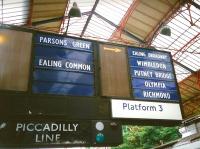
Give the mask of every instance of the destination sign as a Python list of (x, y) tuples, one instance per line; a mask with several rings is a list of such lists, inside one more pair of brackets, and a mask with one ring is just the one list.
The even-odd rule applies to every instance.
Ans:
[(93, 72), (93, 68), (92, 64), (88, 64), (75, 61), (74, 62), (72, 61), (67, 60), (63, 59), (51, 59), (40, 57), (36, 57), (35, 62), (36, 67), (39, 68), (47, 68), (60, 70), (79, 71)]
[(171, 81), (166, 81), (150, 80), (134, 78), (132, 81), (132, 83), (134, 87), (135, 88), (150, 89), (166, 90), (174, 90), (174, 91), (176, 90), (176, 86), (175, 82)]
[(132, 80), (132, 89), (133, 95), (136, 99), (151, 100), (162, 100), (173, 101), (177, 101), (181, 98), (180, 97), (176, 83), (173, 67), (170, 56), (170, 54), (166, 52), (163, 52), (141, 48), (133, 48), (129, 47), (128, 50), (129, 58), (129, 62), (130, 72)]
[(174, 74), (171, 72), (159, 71), (151, 70), (143, 68), (131, 67), (130, 70), (131, 72), (131, 76), (135, 78), (146, 78), (150, 79), (163, 80), (169, 81), (172, 80), (174, 81)]
[(34, 54), (35, 52), (34, 62), (33, 83), (32, 90), (34, 93), (51, 94), (65, 95), (78, 96), (93, 96), (95, 91), (94, 90), (94, 63), (92, 43), (88, 41), (74, 39), (72, 38), (67, 38), (62, 36), (56, 35), (36, 34), (34, 40), (35, 38)]
[(92, 46), (91, 42), (86, 41), (82, 40), (75, 39), (69, 38), (67, 38), (63, 36), (50, 35), (48, 34), (49, 35), (43, 34), (36, 34), (35, 37), (35, 43), (42, 44), (44, 44), (54, 46), (66, 48), (78, 50), (85, 50), (94, 51), (92, 50)]
[(168, 90), (170, 91), (164, 90), (157, 90), (153, 89), (155, 90), (139, 89), (134, 89), (133, 95), (136, 97), (139, 97), (141, 99), (152, 100), (152, 99), (156, 100), (154, 99), (168, 100), (175, 101), (179, 99), (179, 94), (178, 96), (177, 91), (172, 91)]
[(134, 50), (129, 50), (128, 52), (129, 56), (144, 58), (155, 60), (161, 61), (165, 61), (170, 62), (170, 60), (171, 62), (170, 57), (168, 53), (165, 53), (157, 51), (152, 51), (154, 52), (148, 51), (143, 50), (145, 49), (138, 48), (134, 48)]
[(162, 70), (167, 71), (172, 71), (172, 67), (170, 63), (163, 62), (159, 61), (154, 61), (141, 58), (130, 57), (129, 60), (131, 66), (134, 67), (140, 67), (150, 69)]

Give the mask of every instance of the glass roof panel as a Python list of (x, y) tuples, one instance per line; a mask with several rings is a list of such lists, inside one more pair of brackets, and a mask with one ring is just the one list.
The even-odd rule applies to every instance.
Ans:
[(80, 36), (81, 33), (86, 21), (88, 17), (87, 15), (84, 15), (80, 18), (71, 18), (69, 22), (69, 25), (68, 23), (68, 19), (65, 20), (67, 21), (63, 21), (65, 22), (61, 25), (61, 30), (62, 28), (61, 32), (65, 33), (67, 28), (67, 24), (68, 25), (68, 29), (67, 34), (73, 36)]
[[(159, 34), (155, 38), (152, 43), (152, 46), (156, 47), (160, 47), (160, 49), (165, 49), (166, 51), (170, 51), (174, 59), (182, 64), (190, 69), (194, 71), (196, 71), (200, 69), (200, 48), (199, 50), (200, 45), (199, 41), (200, 37), (200, 10), (196, 8), (193, 6), (190, 7), (190, 10), (186, 9), (188, 5), (186, 5), (181, 8), (185, 11), (179, 11), (177, 15), (166, 25), (169, 26), (171, 30), (171, 37), (164, 36)], [(177, 74), (178, 81), (182, 80), (189, 75), (188, 71), (183, 68), (177, 64), (176, 63), (175, 70)], [(199, 4), (200, 4), (200, 1), (197, 0), (193, 1)], [(190, 16), (191, 13), (191, 18)], [(163, 42), (162, 44), (160, 43)]]
[[(100, 0), (97, 6), (92, 15), (91, 19), (87, 25), (86, 29), (83, 35), (83, 38), (89, 38), (105, 40), (109, 39), (112, 34), (115, 30), (116, 25), (118, 25), (133, 1), (134, 0)], [(79, 19), (78, 18), (74, 19), (74, 18), (70, 19), (69, 27), (68, 30), (68, 34), (77, 36), (81, 36), (82, 32), (83, 29), (86, 24), (88, 17), (90, 14), (92, 10), (96, 0), (71, 0), (67, 10), (65, 14), (66, 17), (69, 11), (69, 10), (72, 6), (73, 2), (77, 3), (79, 8), (81, 11), (81, 13), (89, 13), (85, 16)], [(61, 33), (65, 32), (66, 31), (68, 19), (65, 19), (64, 23), (61, 26)], [(99, 16), (95, 15), (95, 13), (99, 14), (103, 17), (100, 18)], [(114, 24), (110, 24), (111, 21)], [(110, 22), (107, 21), (109, 20)]]
[(94, 39), (95, 38), (98, 38), (100, 40), (108, 40), (106, 39), (110, 38), (111, 35), (115, 29), (115, 27), (114, 27), (105, 21), (104, 21), (96, 16), (97, 15), (93, 15), (91, 19), (89, 24), (88, 25), (87, 29), (84, 36), (86, 37), (90, 37), (90, 38), (95, 35)]
[(75, 36), (80, 36), (86, 22), (90, 11), (91, 11), (95, 2), (95, 0), (70, 0), (69, 6), (67, 7), (67, 11), (65, 12), (65, 16), (69, 16), (68, 15), (70, 8), (72, 8), (73, 3), (76, 2), (78, 6), (78, 7), (83, 15), (79, 18), (71, 18), (69, 22), (69, 25), (68, 25), (68, 18), (64, 20), (63, 24), (62, 22), (60, 33), (62, 33), (66, 32), (67, 26), (67, 25), (69, 26), (68, 28), (67, 33), (68, 35)]
[(4, 24), (8, 24), (21, 25), (26, 24), (28, 18), (29, 10), (29, 0), (13, 0), (5, 1), (5, 0), (0, 2), (1, 11), (0, 14), (1, 22)]
[(187, 77), (191, 75), (191, 72), (190, 72), (178, 65), (179, 64), (174, 63), (175, 71), (175, 73), (177, 77), (177, 81), (179, 82)]
[(121, 0), (101, 0), (98, 5), (96, 9), (96, 12), (100, 14), (106, 18), (106, 19), (111, 20), (114, 24), (118, 25), (122, 18), (125, 14), (129, 7), (133, 1), (131, 0), (125, 0), (127, 1)]

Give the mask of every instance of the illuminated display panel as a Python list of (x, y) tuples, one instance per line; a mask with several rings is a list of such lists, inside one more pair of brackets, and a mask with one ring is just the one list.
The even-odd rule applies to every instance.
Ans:
[(35, 43), (34, 48), (34, 70), (33, 77), (34, 83), (33, 81), (32, 89), (33, 93), (52, 94), (64, 95), (81, 96), (94, 96), (94, 81), (93, 50), (92, 43), (88, 41), (74, 39), (56, 35), (39, 34), (39, 33), (35, 35), (34, 42)]

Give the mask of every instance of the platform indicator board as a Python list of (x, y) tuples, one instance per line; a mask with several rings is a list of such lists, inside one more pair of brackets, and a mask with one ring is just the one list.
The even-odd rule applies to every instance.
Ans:
[(83, 40), (79, 40), (56, 35), (52, 35), (39, 33), (34, 36), (34, 65), (33, 82), (32, 89), (33, 93), (52, 94), (64, 95), (81, 96), (94, 96), (94, 70), (93, 53), (94, 51), (91, 42)]
[(129, 47), (128, 50), (128, 54), (129, 64), (131, 79), (132, 89), (132, 93), (135, 99), (151, 100), (168, 101), (172, 101), (179, 102), (180, 98), (180, 96), (178, 90), (176, 81), (170, 53), (147, 49), (141, 48), (137, 48)]

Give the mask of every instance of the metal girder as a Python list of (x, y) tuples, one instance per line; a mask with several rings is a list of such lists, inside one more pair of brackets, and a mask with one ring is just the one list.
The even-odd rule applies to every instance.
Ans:
[(195, 2), (191, 0), (189, 0), (189, 3), (193, 5), (195, 7), (200, 10), (200, 5)]
[(65, 17), (63, 16), (59, 17), (57, 17), (50, 19), (40, 21), (34, 22), (32, 22), (32, 26), (36, 26), (44, 24), (58, 21), (63, 19)]
[(27, 21), (27, 25), (31, 26), (32, 25), (32, 21), (33, 7), (33, 0), (30, 0), (29, 5), (29, 12)]
[[(178, 50), (177, 49), (176, 53), (173, 54), (173, 57), (180, 52), (185, 52), (192, 44), (193, 46), (193, 42), (194, 43), (198, 40), (200, 36), (200, 32), (198, 33), (196, 34), (198, 35), (196, 35), (192, 38), (182, 47)], [(197, 40), (196, 41), (196, 39), (197, 39)]]
[[(67, 16), (59, 16), (61, 17), (57, 17), (45, 20), (34, 22), (32, 22), (32, 26), (35, 26), (44, 24), (58, 21), (65, 18)], [(88, 15), (92, 12), (90, 11), (82, 13), (82, 15)]]
[(99, 0), (96, 0), (94, 5), (88, 18), (87, 19), (87, 20), (81, 33), (80, 37), (82, 37), (84, 34), (91, 19), (93, 14), (94, 14), (96, 8), (99, 2)]
[(195, 71), (191, 69), (179, 62), (173, 59), (173, 62), (185, 69), (192, 73), (195, 73)]
[(186, 3), (186, 0), (178, 0), (174, 6), (171, 6), (171, 8), (163, 17), (157, 24), (148, 34), (145, 38), (145, 41), (149, 44), (147, 45), (151, 45), (152, 40), (153, 42), (154, 36), (155, 38), (158, 34), (160, 29), (166, 22), (170, 20), (170, 18), (172, 18), (175, 13), (176, 15), (176, 13), (181, 7), (183, 5)]
[[(124, 29), (122, 29), (122, 33), (123, 32), (128, 36), (131, 38), (132, 38), (140, 42), (141, 43), (146, 43), (144, 41), (139, 38), (128, 31)], [(101, 15), (95, 12), (94, 13), (95, 15), (103, 20), (109, 24), (115, 27), (115, 28), (119, 28), (119, 25), (117, 25), (104, 17)]]
[(122, 30), (124, 29), (130, 17), (134, 11), (141, 1), (137, 0), (133, 1), (132, 2), (128, 9), (121, 20), (119, 24), (119, 28), (117, 28), (116, 32), (114, 32), (111, 37), (111, 38), (114, 37), (115, 37), (115, 33), (117, 32), (121, 35), (118, 36), (121, 37)]

